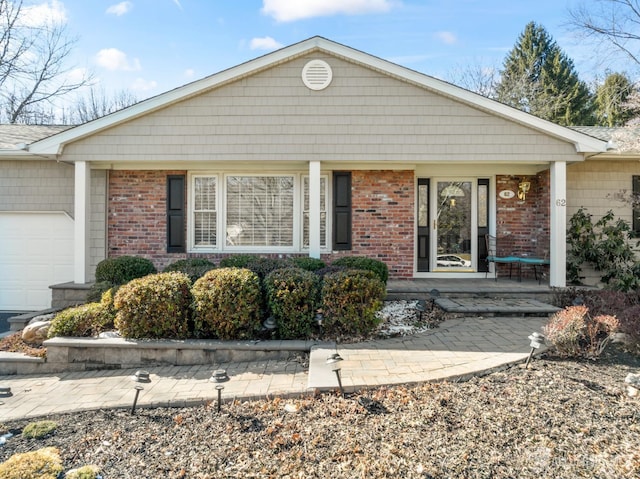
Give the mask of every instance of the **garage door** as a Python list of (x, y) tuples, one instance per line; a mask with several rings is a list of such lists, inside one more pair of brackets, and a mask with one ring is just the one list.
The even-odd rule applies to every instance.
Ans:
[(73, 220), (64, 213), (0, 213), (0, 310), (21, 311), (34, 311), (51, 307), (51, 294), (50, 285), (73, 281)]

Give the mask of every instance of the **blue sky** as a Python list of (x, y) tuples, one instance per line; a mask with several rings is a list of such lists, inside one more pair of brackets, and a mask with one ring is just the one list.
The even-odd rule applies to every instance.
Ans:
[(529, 20), (542, 24), (573, 60), (586, 81), (605, 68), (594, 66), (592, 49), (584, 45), (567, 29), (568, 9), (577, 4), (596, 0), (130, 0), (27, 0), (28, 14), (35, 19), (40, 15), (53, 16), (66, 23), (68, 33), (78, 37), (72, 60), (77, 67), (90, 69), (102, 88), (109, 92), (125, 89), (130, 91), (139, 99), (149, 97), (313, 36), (319, 35), (424, 73), (449, 80), (460, 70), (470, 65), (498, 68)]

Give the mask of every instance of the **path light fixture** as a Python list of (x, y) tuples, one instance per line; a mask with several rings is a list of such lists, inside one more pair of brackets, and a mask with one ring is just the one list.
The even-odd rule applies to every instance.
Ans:
[(431, 304), (432, 308), (434, 307), (437, 299), (440, 298), (441, 295), (439, 290), (435, 288), (432, 288), (429, 293), (431, 301)]
[(210, 382), (220, 383), (229, 381), (229, 377), (225, 369), (217, 369), (213, 371), (212, 375), (209, 380), (210, 380)]
[(344, 359), (336, 352), (331, 355), (326, 359), (326, 363), (332, 366), (332, 370), (336, 375), (339, 387), (342, 397), (345, 397), (344, 390), (342, 384), (340, 372), (342, 370), (338, 366), (339, 362)]
[(224, 386), (220, 383), (226, 382), (230, 380), (229, 376), (227, 374), (226, 370), (222, 369), (218, 369), (214, 370), (209, 380), (211, 382), (217, 383), (216, 384), (215, 388), (217, 392), (217, 411), (219, 414), (221, 410), (222, 396), (222, 390), (224, 390)]
[(530, 343), (531, 350), (525, 365), (525, 369), (527, 369), (529, 364), (536, 349), (539, 349), (544, 343), (545, 338), (541, 333), (535, 332), (528, 336)]
[[(150, 374), (148, 371), (142, 370), (138, 370), (130, 379), (135, 383), (151, 383)], [(143, 386), (139, 384), (134, 385), (135, 395), (131, 410), (131, 415), (135, 414), (135, 411), (140, 391), (144, 390)]]
[(217, 391), (217, 413), (221, 413), (222, 395), (222, 390), (224, 390), (224, 386), (222, 384), (218, 384), (214, 387)]
[(273, 316), (269, 316), (263, 323), (262, 328), (263, 331), (273, 331), (277, 326), (275, 318)]

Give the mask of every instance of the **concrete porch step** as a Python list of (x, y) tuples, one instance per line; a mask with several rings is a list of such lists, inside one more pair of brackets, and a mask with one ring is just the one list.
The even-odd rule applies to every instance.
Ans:
[(452, 298), (447, 297), (435, 299), (435, 304), (447, 313), (466, 315), (499, 316), (530, 316), (543, 317), (553, 314), (559, 310), (557, 307), (535, 299), (523, 298), (519, 299), (507, 298)]

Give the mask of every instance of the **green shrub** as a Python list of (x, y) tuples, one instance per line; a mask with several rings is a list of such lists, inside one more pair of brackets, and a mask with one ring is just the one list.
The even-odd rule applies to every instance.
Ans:
[(57, 479), (63, 471), (62, 461), (58, 449), (53, 447), (47, 447), (38, 450), (24, 453), (14, 454), (6, 461), (0, 464), (0, 478), (5, 479)]
[(28, 423), (24, 428), (22, 432), (23, 437), (30, 439), (40, 439), (52, 433), (57, 427), (57, 423), (53, 421), (47, 420)]
[(94, 465), (87, 465), (70, 471), (65, 474), (65, 479), (95, 479), (98, 477), (100, 470), (98, 466)]
[(352, 269), (367, 270), (374, 272), (382, 281), (382, 282), (386, 284), (388, 279), (388, 267), (384, 262), (370, 258), (355, 256), (344, 256), (332, 262), (332, 266), (344, 266)]
[(256, 255), (248, 254), (238, 254), (223, 258), (220, 262), (220, 268), (232, 268), (234, 267), (239, 268), (246, 268), (249, 263), (254, 261), (260, 258)]
[(306, 257), (295, 257), (290, 259), (294, 266), (301, 269), (309, 271), (316, 271), (326, 267), (325, 262), (321, 260), (316, 258)]
[(173, 272), (155, 274), (133, 280), (121, 287), (115, 295), (114, 302), (116, 313), (115, 325), (123, 336), (129, 338), (185, 338), (189, 336), (189, 326), (191, 297), (190, 290), (191, 282), (186, 274)]
[(296, 268), (287, 268), (273, 271), (265, 279), (265, 287), (267, 294), (268, 307), (276, 322), (278, 336), (283, 339), (297, 339), (309, 337), (312, 330), (316, 310), (318, 306), (319, 292), (319, 278), (311, 272)]
[(104, 292), (113, 288), (117, 289), (118, 285), (108, 281), (101, 281), (93, 283), (89, 290), (87, 297), (87, 302), (100, 302), (102, 296)]
[(108, 258), (98, 263), (95, 274), (96, 282), (109, 282), (116, 285), (124, 284), (134, 279), (143, 277), (157, 272), (156, 268), (150, 260), (141, 257), (125, 256)]
[(194, 324), (196, 335), (200, 337), (208, 337), (212, 335), (224, 340), (254, 338), (261, 325), (260, 320), (260, 306), (262, 302), (262, 297), (259, 279), (255, 273), (245, 268), (219, 268), (208, 272), (196, 282), (192, 290), (194, 301)]
[(190, 258), (186, 259), (181, 259), (170, 264), (164, 268), (163, 272), (182, 272), (189, 276), (192, 283), (194, 283), (208, 271), (215, 268), (215, 264), (208, 260), (201, 258)]
[(543, 328), (546, 339), (553, 344), (558, 354), (564, 357), (578, 357), (597, 358), (602, 352), (619, 326), (619, 322), (614, 316), (604, 315), (592, 316), (585, 305), (568, 307), (554, 314)]
[(382, 308), (385, 292), (385, 285), (376, 274), (370, 271), (358, 270), (347, 270), (327, 274), (324, 278), (322, 289), (322, 308), (324, 316), (324, 323), (329, 332), (337, 334), (360, 334), (365, 335), (373, 331), (381, 321), (375, 314)]
[(48, 338), (59, 336), (84, 337), (93, 336), (105, 330), (114, 329), (115, 312), (112, 305), (111, 294), (111, 290), (108, 290), (102, 295), (106, 302), (96, 303), (90, 303), (66, 309), (56, 314), (52, 321), (48, 331)]

